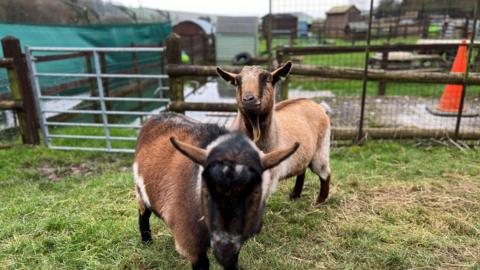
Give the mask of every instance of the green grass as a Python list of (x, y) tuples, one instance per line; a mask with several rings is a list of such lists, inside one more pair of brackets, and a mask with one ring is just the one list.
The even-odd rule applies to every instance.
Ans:
[[(326, 79), (322, 81), (308, 80), (312, 78), (305, 79), (301, 77), (290, 80), (290, 89), (317, 90), (330, 90), (335, 96), (361, 96), (362, 81), (346, 80), (330, 80)], [(348, 68), (364, 68), (365, 54), (361, 52), (359, 53), (352, 53), (321, 55), (307, 55), (298, 57), (302, 64), (321, 66), (350, 67)], [(405, 96), (435, 97), (439, 98), (444, 88), (444, 85), (438, 84), (402, 83), (387, 83), (386, 90), (386, 95)], [(296, 39), (294, 47), (311, 46), (319, 46), (318, 41), (312, 39), (308, 40), (300, 39)], [(409, 37), (405, 39), (401, 38), (392, 39), (389, 44), (415, 44), (418, 38)], [(368, 81), (367, 96), (375, 96), (378, 92), (378, 82)], [(351, 46), (351, 42), (338, 39), (339, 40), (332, 40), (330, 46)], [(288, 39), (273, 39), (273, 48), (279, 45), (288, 44)], [(472, 86), (468, 88), (468, 92), (478, 96), (480, 92), (480, 86)], [(264, 39), (259, 39), (258, 51), (262, 52), (266, 50), (266, 43)], [(381, 45), (387, 42), (383, 39), (370, 41), (372, 45)], [(365, 45), (366, 41), (359, 41), (354, 45)]]
[[(480, 266), (480, 171), (480, 151), (474, 150), (463, 152), (454, 147), (419, 147), (385, 141), (369, 143), (361, 147), (354, 146), (333, 149), (331, 157), (333, 175), (330, 200), (319, 207), (312, 204), (319, 188), (319, 181), (309, 172), (302, 198), (294, 202), (288, 200), (288, 194), (294, 183), (290, 180), (282, 182), (278, 190), (269, 201), (264, 218), (264, 230), (248, 242), (241, 251), (240, 264), (246, 269), (407, 269), (415, 268), (440, 269), (462, 268), (477, 270)], [(189, 269), (189, 264), (175, 252), (172, 238), (164, 224), (156, 218), (152, 220), (154, 244), (147, 247), (140, 244), (137, 228), (137, 213), (130, 170), (133, 155), (54, 151), (39, 147), (15, 146), (0, 152), (0, 269)], [(213, 269), (220, 269), (214, 262)]]
[[(58, 138), (54, 138), (51, 142), (52, 144), (57, 146), (84, 147), (88, 147), (103, 148), (107, 147), (104, 139), (95, 140), (89, 139)], [(70, 127), (66, 128), (62, 127), (63, 128), (58, 128), (50, 129), (50, 134), (61, 135), (76, 135), (99, 136), (105, 136), (105, 132), (104, 128), (88, 127)], [(111, 137), (136, 137), (137, 135), (136, 131), (132, 129), (116, 128), (110, 128), (109, 130)], [(131, 149), (135, 147), (135, 141), (115, 140), (111, 141), (112, 148), (116, 148)]]

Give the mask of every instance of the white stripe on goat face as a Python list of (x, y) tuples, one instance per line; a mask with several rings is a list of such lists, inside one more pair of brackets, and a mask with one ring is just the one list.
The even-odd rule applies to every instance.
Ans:
[(222, 231), (215, 230), (212, 234), (211, 239), (211, 246), (214, 247), (217, 245), (225, 245), (232, 244), (234, 247), (236, 251), (240, 250), (241, 244), (241, 236), (232, 234)]

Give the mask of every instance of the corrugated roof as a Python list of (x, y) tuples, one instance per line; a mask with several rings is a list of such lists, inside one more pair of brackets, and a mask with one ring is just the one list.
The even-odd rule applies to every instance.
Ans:
[(355, 5), (341, 5), (339, 6), (335, 6), (331, 8), (331, 9), (327, 11), (327, 14), (340, 14), (345, 13), (352, 8), (354, 8), (358, 10)]
[(256, 35), (258, 30), (258, 17), (232, 17), (220, 16), (217, 18), (216, 33), (230, 33), (243, 34)]
[(213, 30), (213, 25), (209, 22), (205, 20), (199, 19), (193, 19), (189, 21), (191, 21), (197, 24), (204, 30), (206, 34), (212, 34)]
[(205, 20), (201, 19), (190, 19), (188, 20), (184, 20), (176, 24), (174, 27), (180, 24), (190, 22), (188, 23), (193, 23), (197, 25), (207, 34), (211, 34), (214, 32), (214, 28), (212, 24), (209, 22)]

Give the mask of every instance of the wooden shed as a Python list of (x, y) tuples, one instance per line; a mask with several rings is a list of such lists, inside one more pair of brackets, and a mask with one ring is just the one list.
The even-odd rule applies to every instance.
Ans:
[(198, 19), (193, 19), (180, 22), (173, 27), (173, 32), (177, 33), (181, 38), (181, 47), (184, 52), (188, 54), (191, 64), (211, 64), (215, 63), (215, 55), (213, 30), (213, 26), (209, 21)]
[(268, 37), (268, 28), (269, 30), (268, 24), (270, 20), (270, 16), (272, 16), (271, 21), (272, 25), (271, 29), (272, 29), (272, 38), (279, 37), (293, 37), (293, 38), (297, 37), (298, 25), (298, 17), (292, 14), (286, 13), (284, 14), (268, 14), (262, 17), (262, 29), (263, 37), (266, 38)]
[(250, 54), (252, 57), (256, 55), (258, 39), (258, 17), (233, 17), (219, 16), (217, 19), (216, 35), (215, 39), (216, 45), (216, 60), (220, 63), (231, 62), (234, 56), (244, 52)]
[(353, 22), (362, 21), (361, 12), (355, 5), (343, 5), (341, 6), (336, 6), (332, 8), (326, 12), (327, 17), (325, 23), (325, 38), (344, 38), (345, 36), (347, 27), (349, 23)]

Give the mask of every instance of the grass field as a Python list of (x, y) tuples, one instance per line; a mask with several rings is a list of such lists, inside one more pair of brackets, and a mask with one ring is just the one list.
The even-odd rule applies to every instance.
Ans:
[[(321, 81), (314, 81), (298, 77), (290, 81), (290, 89), (315, 90), (329, 90), (336, 96), (361, 96), (362, 84), (362, 80), (341, 80), (325, 79)], [(325, 54), (323, 55), (306, 55), (300, 57), (301, 63), (309, 65), (331, 67), (364, 68), (365, 54), (361, 52), (359, 53)], [(387, 83), (386, 95), (399, 96), (410, 96), (433, 97), (440, 98), (445, 86), (441, 84), (400, 83)], [(294, 47), (311, 46), (319, 46), (318, 41), (314, 39), (305, 40), (303, 39), (296, 39)], [(390, 40), (390, 44), (415, 44), (418, 38), (412, 37), (405, 38), (398, 38)], [(369, 81), (367, 88), (367, 96), (376, 96), (378, 92), (378, 82)], [(480, 92), (480, 86), (469, 86), (468, 91), (469, 95), (478, 96)], [(284, 45), (288, 44), (288, 39), (274, 39), (272, 48), (275, 48), (280, 45)], [(329, 46), (351, 46), (351, 43), (343, 40), (336, 40)], [(262, 52), (266, 50), (266, 41), (260, 38), (259, 42), (258, 51)], [(386, 39), (372, 40), (371, 45), (382, 45), (386, 43)], [(359, 41), (354, 45), (366, 45), (365, 41)], [(371, 57), (375, 53), (370, 53)]]
[[(247, 269), (480, 269), (480, 165), (480, 150), (461, 151), (453, 147), (416, 146), (387, 142), (370, 142), (362, 147), (343, 147), (333, 149), (332, 156), (333, 185), (329, 202), (318, 207), (312, 204), (318, 191), (319, 182), (312, 174), (308, 174), (303, 197), (298, 201), (290, 202), (287, 195), (293, 185), (293, 181), (284, 181), (267, 205), (262, 233), (249, 241), (241, 252), (240, 265)], [(154, 245), (146, 247), (140, 244), (137, 229), (137, 213), (130, 170), (132, 155), (53, 151), (41, 147), (35, 148), (17, 146), (0, 152), (0, 269), (188, 269), (189, 265), (175, 252), (172, 238), (161, 221), (153, 220)], [(213, 269), (220, 269), (214, 262)]]

